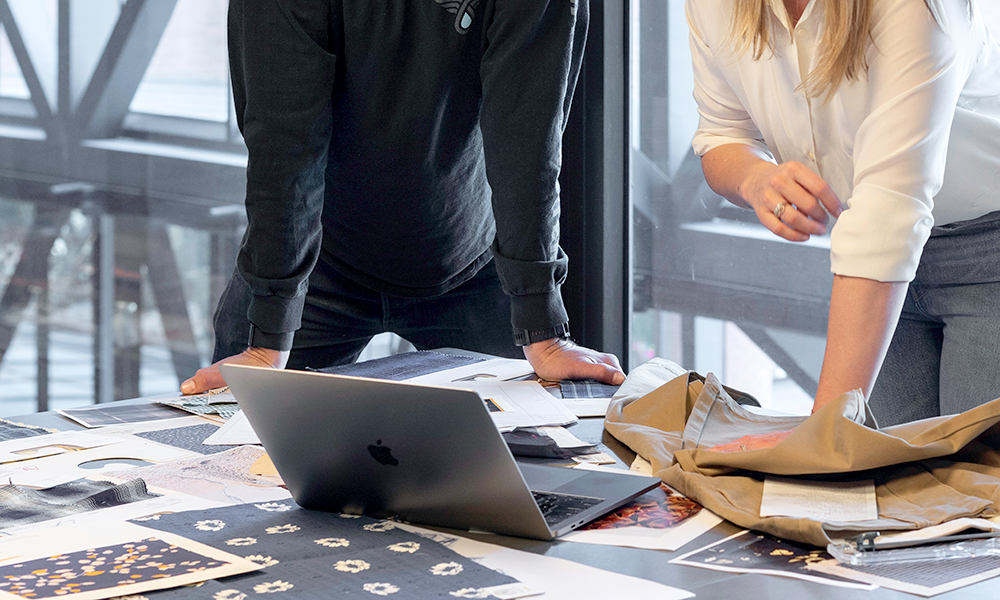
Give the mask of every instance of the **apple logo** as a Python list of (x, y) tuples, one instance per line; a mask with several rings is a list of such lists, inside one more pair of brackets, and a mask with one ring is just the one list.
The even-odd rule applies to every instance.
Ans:
[(382, 445), (382, 440), (377, 440), (375, 445), (368, 445), (368, 451), (377, 462), (384, 465), (398, 466), (399, 462), (396, 458), (392, 456), (390, 448)]

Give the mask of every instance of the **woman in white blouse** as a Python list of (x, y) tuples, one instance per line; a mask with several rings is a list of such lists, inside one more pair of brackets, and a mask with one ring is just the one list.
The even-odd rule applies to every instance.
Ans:
[(831, 267), (834, 274), (826, 349), (814, 411), (848, 390), (862, 389), (882, 426), (967, 409), (1000, 396), (1000, 92), (1000, 50), (969, 0), (687, 0), (700, 124), (693, 144), (711, 188), (737, 205), (753, 209), (762, 224), (780, 237), (800, 242), (831, 229)]

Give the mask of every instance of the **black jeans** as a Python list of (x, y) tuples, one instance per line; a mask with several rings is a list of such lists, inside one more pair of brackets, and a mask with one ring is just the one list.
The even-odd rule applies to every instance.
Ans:
[[(523, 352), (513, 344), (510, 314), (510, 301), (503, 291), (492, 261), (483, 267), (473, 278), (449, 292), (434, 297), (416, 298), (394, 296), (374, 291), (347, 278), (320, 260), (313, 271), (303, 313), (301, 327), (296, 333), (287, 368), (322, 368), (354, 362), (372, 337), (382, 332), (392, 332), (407, 340), (420, 350), (450, 347), (515, 358), (523, 358)], [(251, 290), (235, 272), (220, 300), (215, 316), (215, 348), (213, 362), (246, 350), (250, 322), (246, 319)]]

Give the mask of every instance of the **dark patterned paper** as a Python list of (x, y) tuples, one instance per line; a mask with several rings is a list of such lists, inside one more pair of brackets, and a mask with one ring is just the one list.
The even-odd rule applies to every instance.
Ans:
[(133, 435), (157, 442), (203, 454), (212, 454), (221, 452), (231, 449), (231, 446), (215, 445), (207, 445), (202, 442), (218, 430), (218, 426), (210, 423), (138, 433)]
[(681, 495), (673, 494), (662, 485), (640, 496), (630, 503), (618, 509), (602, 518), (583, 527), (584, 530), (607, 529), (615, 529), (627, 527), (642, 527), (652, 529), (665, 529), (673, 526), (698, 513), (702, 507), (695, 502)]
[(92, 428), (125, 423), (135, 423), (180, 417), (189, 414), (182, 410), (154, 403), (135, 404), (131, 403), (110, 403), (85, 408), (67, 409), (60, 409), (56, 411), (88, 428)]
[(229, 563), (212, 559), (153, 537), (135, 542), (89, 549), (0, 567), (0, 590), (25, 598), (40, 599), (70, 596), (76, 593), (108, 589), (155, 579), (164, 579), (224, 565)]
[[(260, 571), (206, 582), (198, 588), (198, 597), (216, 599), (242, 598), (264, 593), (279, 592), (310, 598), (369, 598), (383, 596), (402, 598), (487, 598), (481, 588), (513, 583), (517, 581), (480, 565), (455, 553), (439, 543), (405, 531), (389, 521), (302, 509), (290, 501), (247, 504), (202, 511), (161, 515), (154, 520), (138, 520), (144, 526), (171, 532), (244, 557), (265, 567)], [(183, 588), (147, 594), (151, 599), (191, 598), (192, 590)]]
[(720, 542), (670, 562), (698, 566), (710, 566), (738, 572), (781, 574), (804, 579), (833, 582), (840, 584), (854, 584), (849, 579), (808, 569), (808, 565), (818, 563), (832, 558), (825, 550), (810, 546), (780, 539), (770, 535), (751, 531), (746, 531)]

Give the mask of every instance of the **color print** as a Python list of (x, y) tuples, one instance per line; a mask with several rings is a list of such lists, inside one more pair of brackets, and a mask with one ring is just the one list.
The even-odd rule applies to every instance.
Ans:
[(0, 591), (25, 598), (38, 599), (53, 598), (100, 590), (108, 590), (152, 580), (161, 580), (231, 564), (225, 561), (213, 559), (153, 537), (142, 540), (95, 548), (16, 563), (0, 567)]
[(661, 484), (661, 486), (639, 497), (635, 500), (600, 519), (585, 526), (580, 530), (595, 530), (616, 529), (628, 527), (642, 527), (650, 529), (667, 529), (697, 514), (702, 508), (699, 504), (683, 496), (671, 494), (669, 490)]

